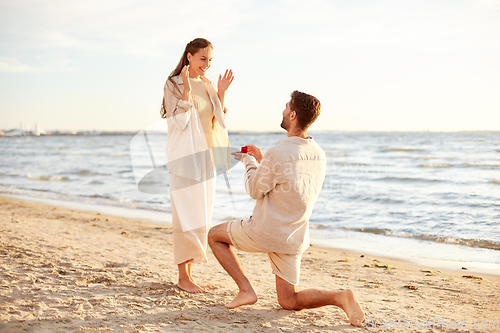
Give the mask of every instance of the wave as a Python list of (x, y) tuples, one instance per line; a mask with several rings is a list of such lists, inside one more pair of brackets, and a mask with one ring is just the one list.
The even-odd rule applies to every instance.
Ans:
[(93, 205), (96, 204), (106, 206), (130, 208), (131, 209), (141, 209), (149, 211), (171, 212), (171, 208), (163, 203), (161, 204), (150, 204), (148, 201), (144, 202), (128, 199), (123, 199), (115, 198), (110, 196), (94, 194), (92, 195), (76, 195), (64, 193), (56, 191), (46, 190), (39, 190), (19, 187), (15, 188), (14, 187), (4, 188), (0, 184), (0, 189), (2, 193), (12, 194), (51, 200), (55, 200), (63, 202), (73, 202), (83, 204), (89, 204)]
[(375, 203), (388, 204), (403, 204), (407, 202), (405, 200), (401, 200), (386, 198), (365, 198), (364, 200), (368, 201), (368, 200)]
[(498, 242), (491, 241), (479, 239), (474, 239), (458, 238), (438, 236), (426, 234), (421, 235), (416, 235), (415, 238), (423, 240), (427, 240), (434, 241), (440, 243), (454, 244), (458, 245), (462, 245), (470, 247), (474, 247), (490, 249), (500, 251), (500, 243)]
[(347, 154), (343, 153), (344, 154), (335, 154), (328, 152), (327, 152), (324, 154), (328, 157), (347, 157)]
[(434, 159), (440, 159), (439, 157), (435, 156), (413, 156), (410, 158), (417, 159), (429, 160)]
[(41, 176), (33, 175), (28, 173), (27, 176), (27, 178), (31, 180), (42, 181), (68, 181), (69, 179), (68, 177), (58, 176)]
[(334, 164), (342, 166), (371, 166), (372, 164), (361, 163), (357, 162), (337, 162)]
[(423, 149), (411, 148), (389, 148), (382, 150), (385, 152), (421, 152), (425, 151)]
[(406, 238), (413, 238), (421, 240), (430, 241), (441, 243), (459, 245), (470, 247), (482, 248), (500, 251), (500, 242), (491, 241), (487, 240), (479, 239), (455, 238), (429, 234), (413, 234), (408, 232), (398, 231), (393, 231), (389, 229), (371, 228), (350, 228), (346, 227), (341, 229), (359, 232), (377, 234), (386, 236)]
[(104, 195), (99, 195), (96, 194), (92, 195), (83, 195), (83, 197), (86, 197), (96, 199), (103, 199), (118, 200), (114, 198), (113, 197)]
[(100, 173), (84, 169), (85, 170), (80, 170), (73, 173), (79, 176), (99, 176), (97, 175), (103, 176), (107, 176), (111, 175), (109, 174)]
[(331, 227), (325, 225), (319, 224), (309, 224), (309, 228), (312, 229), (327, 229)]
[(500, 164), (492, 164), (470, 163), (467, 162), (467, 163), (462, 164), (463, 166), (468, 167), (487, 167), (500, 168)]
[(435, 156), (412, 156), (411, 158), (415, 159), (430, 160), (434, 159), (447, 160), (456, 160), (457, 158), (458, 157), (449, 156), (451, 157)]
[(393, 199), (389, 198), (373, 197), (362, 195), (352, 195), (347, 198), (351, 201), (367, 201), (376, 203), (389, 204), (403, 204), (407, 201), (403, 200)]
[(81, 170), (76, 173), (77, 174), (80, 176), (88, 176), (95, 175), (95, 173), (91, 171), (87, 170)]
[(456, 166), (452, 164), (441, 163), (437, 163), (435, 164), (423, 164), (419, 165), (419, 167), (423, 167), (438, 168), (446, 168)]
[(443, 182), (443, 180), (433, 179), (418, 178), (406, 177), (403, 178), (399, 177), (383, 177), (385, 178), (380, 178), (376, 180), (387, 181), (407, 182), (429, 182), (433, 183), (438, 182)]
[(0, 176), (4, 176), (11, 177), (16, 178), (14, 177), (19, 177), (19, 175), (17, 174), (13, 174), (1, 173), (0, 171)]

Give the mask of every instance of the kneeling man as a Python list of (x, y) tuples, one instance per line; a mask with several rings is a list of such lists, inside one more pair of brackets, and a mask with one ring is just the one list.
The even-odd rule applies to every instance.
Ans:
[(232, 308), (256, 303), (257, 296), (245, 274), (237, 257), (231, 247), (231, 245), (242, 251), (267, 253), (276, 279), (276, 286), (278, 301), (283, 308), (297, 310), (332, 305), (339, 307), (345, 311), (352, 325), (363, 326), (365, 321), (364, 314), (352, 290), (333, 291), (310, 289), (298, 291), (301, 255), (309, 246), (309, 218), (325, 178), (326, 160), (325, 153), (313, 139), (307, 135), (307, 130), (320, 114), (320, 102), (315, 97), (295, 90), (284, 111), (281, 125), (288, 133), (287, 138), (280, 140), (263, 155), (258, 147), (251, 145), (247, 146), (248, 154), (234, 153), (235, 158), (241, 160), (244, 164), (246, 172), (244, 178), (246, 191), (252, 198), (257, 200), (252, 216), (245, 220), (235, 220), (215, 226), (209, 231), (208, 240), (214, 254), (223, 267), (235, 281), (239, 288), (239, 294), (225, 307)]

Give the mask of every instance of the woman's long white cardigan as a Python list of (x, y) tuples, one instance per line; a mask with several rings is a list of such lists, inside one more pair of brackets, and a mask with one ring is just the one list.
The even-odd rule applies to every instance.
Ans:
[(164, 96), (167, 115), (168, 136), (166, 150), (170, 184), (169, 184), (172, 209), (172, 222), (174, 245), (174, 263), (179, 264), (191, 259), (195, 263), (201, 263), (206, 262), (207, 234), (212, 214), (215, 191), (216, 174), (213, 163), (225, 167), (228, 171), (230, 163), (229, 142), (226, 128), (225, 117), (216, 89), (208, 79), (203, 78), (213, 107), (213, 111), (216, 119), (213, 130), (214, 134), (214, 147), (210, 150), (207, 144), (202, 126), (193, 103), (182, 100), (183, 84), (181, 76), (172, 77), (180, 90), (176, 90), (171, 82), (167, 81), (164, 91)]

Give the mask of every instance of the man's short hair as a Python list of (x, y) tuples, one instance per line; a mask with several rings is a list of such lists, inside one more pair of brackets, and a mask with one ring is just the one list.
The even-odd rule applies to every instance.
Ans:
[(305, 130), (319, 117), (321, 105), (320, 102), (317, 98), (313, 96), (296, 90), (291, 95), (290, 107), (291, 111), (295, 111), (297, 113), (298, 123), (299, 127), (303, 130)]

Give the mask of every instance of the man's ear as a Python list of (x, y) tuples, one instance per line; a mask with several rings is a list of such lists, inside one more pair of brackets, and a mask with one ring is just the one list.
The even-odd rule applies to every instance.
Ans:
[(297, 119), (297, 115), (296, 111), (291, 111), (289, 117), (290, 115), (290, 120), (295, 120)]

